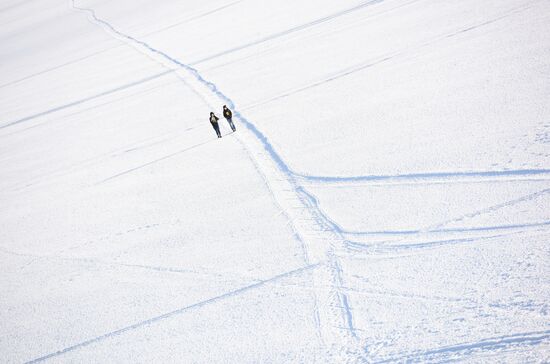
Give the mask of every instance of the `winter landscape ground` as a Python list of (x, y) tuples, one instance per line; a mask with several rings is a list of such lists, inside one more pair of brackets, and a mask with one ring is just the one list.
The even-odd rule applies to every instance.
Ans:
[[(318, 0), (314, 1), (184, 0), (4, 0), (0, 1), (0, 359), (3, 363), (162, 363), (253, 363), (550, 362), (550, 2), (546, 0)], [(235, 111), (236, 134), (221, 117), (222, 139), (217, 139), (207, 119), (211, 110), (220, 115), (224, 103)]]

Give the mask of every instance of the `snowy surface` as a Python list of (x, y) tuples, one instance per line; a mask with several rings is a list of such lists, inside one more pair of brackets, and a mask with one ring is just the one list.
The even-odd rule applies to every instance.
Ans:
[[(113, 362), (241, 363), (274, 362), (549, 362), (550, 353), (550, 3), (546, 0), (455, 1), (405, 0), (282, 1), (220, 0), (77, 0), (3, 1), (0, 7), (0, 355), (2, 362)], [(233, 134), (222, 117), (222, 139), (217, 139), (207, 119), (211, 110), (220, 116), (223, 103), (234, 109), (237, 132)]]

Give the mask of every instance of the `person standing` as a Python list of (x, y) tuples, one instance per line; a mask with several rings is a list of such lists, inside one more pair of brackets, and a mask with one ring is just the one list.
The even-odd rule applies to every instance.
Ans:
[(213, 113), (215, 112), (211, 112), (210, 115), (210, 122), (216, 132), (218, 138), (220, 138), (222, 137), (220, 131), (219, 125), (218, 122), (219, 118)]
[(225, 117), (229, 124), (233, 132), (237, 131), (236, 130), (234, 123), (232, 121), (232, 113), (230, 109), (225, 105), (223, 107), (223, 116)]

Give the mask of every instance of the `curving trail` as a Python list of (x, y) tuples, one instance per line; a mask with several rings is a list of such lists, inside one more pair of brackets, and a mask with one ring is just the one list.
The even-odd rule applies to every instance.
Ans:
[[(143, 318), (101, 334), (94, 333), (89, 337), (28, 361), (34, 363), (48, 361), (96, 344), (155, 325), (204, 307), (209, 307), (265, 286), (285, 285), (285, 278), (299, 277), (309, 282), (295, 288), (307, 292), (314, 308), (311, 314), (319, 344), (331, 362), (382, 362), (449, 361), (466, 358), (479, 352), (490, 352), (546, 344), (550, 337), (548, 331), (536, 331), (492, 337), (460, 341), (455, 345), (442, 345), (420, 350), (377, 355), (377, 350), (391, 344), (371, 339), (376, 333), (379, 318), (371, 315), (369, 304), (382, 306), (384, 301), (368, 302), (374, 296), (393, 297), (397, 301), (420, 301), (420, 311), (436, 310), (441, 302), (450, 304), (435, 315), (442, 320), (452, 315), (452, 304), (467, 305), (481, 311), (477, 297), (462, 297), (458, 289), (453, 297), (439, 292), (433, 296), (412, 292), (377, 289), (386, 277), (376, 271), (376, 265), (384, 265), (386, 259), (403, 258), (446, 247), (456, 247), (493, 242), (519, 233), (531, 234), (547, 231), (550, 221), (508, 222), (499, 225), (486, 222), (478, 226), (454, 226), (474, 218), (483, 217), (536, 199), (548, 197), (549, 188), (538, 187), (507, 198), (502, 202), (487, 203), (486, 207), (468, 207), (458, 213), (451, 211), (448, 216), (427, 223), (400, 228), (395, 226), (381, 227), (375, 224), (352, 228), (330, 214), (338, 215), (317, 191), (324, 188), (354, 188), (358, 191), (380, 187), (388, 188), (399, 186), (423, 188), (427, 185), (459, 186), (463, 184), (532, 182), (543, 184), (550, 180), (550, 169), (533, 168), (502, 170), (450, 170), (438, 172), (344, 176), (315, 175), (295, 170), (264, 131), (250, 118), (245, 115), (245, 111), (353, 74), (406, 53), (408, 49), (374, 59), (364, 60), (353, 66), (342, 69), (322, 79), (241, 108), (234, 99), (196, 69), (195, 65), (325, 23), (383, 1), (370, 0), (308, 23), (269, 35), (252, 42), (239, 45), (190, 63), (184, 62), (143, 39), (147, 36), (238, 4), (241, 0), (234, 1), (194, 17), (136, 37), (119, 30), (116, 25), (100, 17), (93, 9), (79, 6), (77, 0), (71, 0), (70, 6), (113, 37), (164, 67), (164, 71), (101, 93), (2, 124), (0, 129), (29, 121), (168, 75), (174, 75), (211, 109), (217, 109), (220, 104), (227, 104), (232, 110), (240, 128), (238, 133), (228, 135), (229, 142), (234, 144), (250, 162), (266, 187), (280, 212), (292, 229), (299, 247), (299, 268), (272, 274), (264, 279), (238, 278), (246, 283), (191, 304), (164, 313)], [(121, 180), (150, 166), (213, 142), (209, 140), (161, 154), (109, 173), (92, 186), (111, 187)], [(233, 278), (219, 274), (150, 264), (135, 264), (75, 258), (73, 262), (178, 274), (211, 275), (220, 280)], [(447, 268), (444, 256), (435, 254), (424, 261), (439, 260), (432, 271), (417, 267), (392, 266), (398, 273), (396, 280), (420, 277), (424, 279), (420, 284), (431, 284), (429, 275)], [(499, 16), (433, 39), (424, 45), (429, 45), (488, 25), (529, 8), (529, 6), (519, 6)], [(0, 247), (4, 254), (43, 260), (64, 260), (61, 254), (48, 256), (22, 253)], [(145, 140), (135, 145), (128, 145), (116, 153), (124, 153), (158, 144), (170, 138)], [(349, 273), (345, 270), (352, 265), (362, 266), (364, 275)], [(406, 336), (396, 328), (393, 339), (398, 340)], [(366, 289), (356, 289), (354, 283), (362, 280)], [(421, 330), (424, 328), (407, 326), (406, 330)], [(500, 302), (487, 301), (496, 307)], [(450, 254), (465, 253), (458, 249)], [(406, 304), (401, 308), (407, 315)], [(85, 163), (98, 163), (95, 159)], [(148, 229), (154, 225), (143, 225)]]
[[(176, 72), (179, 78), (210, 106), (224, 103), (234, 110), (234, 116), (246, 129), (247, 133), (242, 137), (237, 137), (255, 164), (282, 210), (289, 220), (303, 244), (305, 268), (280, 275), (285, 276), (312, 268), (313, 287), (326, 287), (314, 293), (316, 312), (313, 313), (318, 323), (319, 337), (330, 356), (341, 362), (352, 362), (362, 357), (362, 349), (354, 328), (352, 303), (345, 290), (342, 269), (339, 262), (337, 251), (345, 248), (345, 239), (327, 216), (321, 211), (313, 196), (299, 184), (295, 174), (277, 152), (268, 139), (253, 123), (240, 113), (235, 103), (213, 83), (205, 79), (195, 68), (176, 59), (143, 41), (121, 32), (108, 22), (97, 17), (93, 9), (79, 7), (72, 1), (73, 8), (88, 14), (91, 21), (99, 25), (110, 34), (123, 41), (165, 66), (169, 72)], [(248, 286), (233, 292), (141, 322), (129, 326), (82, 342), (30, 361), (32, 363), (44, 361), (158, 321), (166, 319), (191, 309), (256, 287), (279, 278), (275, 278)], [(131, 172), (142, 167), (137, 167), (105, 179), (102, 183)], [(171, 158), (171, 154), (161, 159)]]

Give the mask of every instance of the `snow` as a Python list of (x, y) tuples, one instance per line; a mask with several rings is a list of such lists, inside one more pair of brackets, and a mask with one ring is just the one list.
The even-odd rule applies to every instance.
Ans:
[[(550, 48), (550, 6), (547, 1), (492, 0), (482, 1), (373, 0), (260, 2), (241, 0), (182, 1), (6, 0), (0, 7), (0, 285), (0, 352), (3, 362), (168, 362), (193, 363), (320, 362), (546, 362), (550, 360), (550, 248), (550, 121)], [(224, 103), (235, 111), (236, 134), (221, 117), (222, 139), (217, 139), (207, 119), (211, 110), (219, 116)]]

